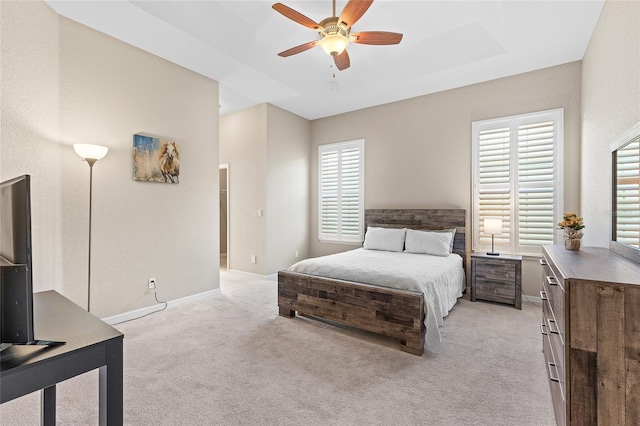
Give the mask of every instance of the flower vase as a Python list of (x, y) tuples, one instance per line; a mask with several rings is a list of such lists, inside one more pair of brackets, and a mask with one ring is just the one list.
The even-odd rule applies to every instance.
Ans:
[(579, 230), (575, 230), (570, 228), (565, 228), (564, 241), (565, 249), (570, 250), (580, 250), (581, 243), (581, 239), (583, 235), (583, 232)]
[(564, 240), (565, 249), (568, 250), (580, 250), (581, 243), (581, 239), (577, 238), (568, 238)]

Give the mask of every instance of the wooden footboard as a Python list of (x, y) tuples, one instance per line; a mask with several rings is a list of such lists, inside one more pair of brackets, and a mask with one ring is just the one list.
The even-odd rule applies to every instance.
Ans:
[(401, 350), (417, 355), (422, 355), (424, 351), (424, 342), (426, 329), (424, 323), (425, 316), (423, 307), (424, 295), (420, 293), (381, 287), (285, 271), (279, 271), (278, 276), (278, 295), (279, 315), (287, 317), (294, 317), (296, 312), (328, 319), (373, 332), (399, 339), (401, 343)]

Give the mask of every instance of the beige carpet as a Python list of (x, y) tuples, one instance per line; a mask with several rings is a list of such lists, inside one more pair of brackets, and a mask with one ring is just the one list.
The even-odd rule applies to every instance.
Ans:
[[(555, 425), (542, 354), (539, 328), (540, 308), (523, 300), (522, 312), (508, 306), (460, 300), (446, 319), (440, 352), (419, 357), (401, 352), (395, 341), (305, 318), (286, 319), (277, 315), (275, 282), (232, 272), (222, 274), (222, 294), (173, 307), (153, 315), (117, 326), (125, 335), (124, 420), (127, 425), (530, 425)], [(97, 372), (91, 372), (58, 385), (58, 425), (97, 425)], [(0, 406), (0, 425), (39, 425), (39, 392)]]

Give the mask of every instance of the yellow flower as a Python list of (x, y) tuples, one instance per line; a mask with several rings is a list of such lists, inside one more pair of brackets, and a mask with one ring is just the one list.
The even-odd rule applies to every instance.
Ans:
[(576, 230), (577, 231), (585, 228), (582, 217), (578, 216), (576, 212), (568, 212), (563, 214), (563, 221), (559, 222), (558, 225), (560, 228)]

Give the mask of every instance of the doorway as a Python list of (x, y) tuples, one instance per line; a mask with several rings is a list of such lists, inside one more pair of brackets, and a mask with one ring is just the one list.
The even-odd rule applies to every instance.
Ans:
[(219, 167), (219, 178), (220, 220), (220, 228), (219, 232), (220, 238), (220, 271), (228, 271), (229, 267), (229, 187), (228, 164), (221, 164)]

